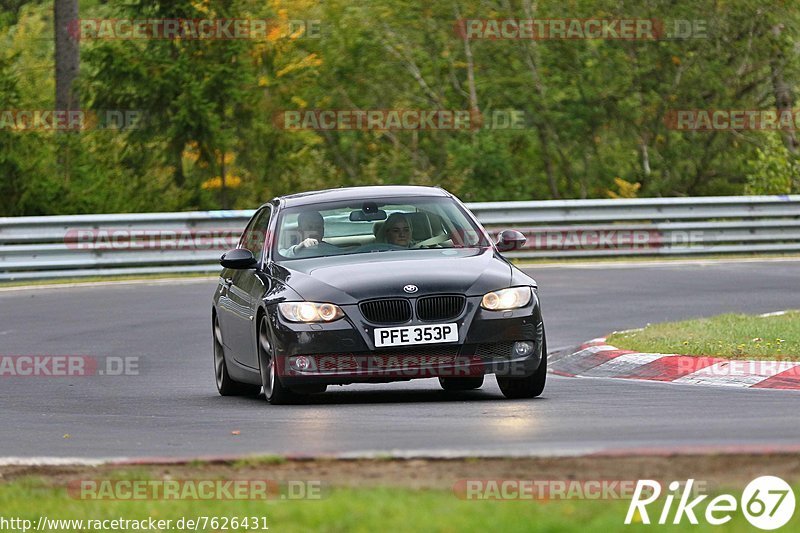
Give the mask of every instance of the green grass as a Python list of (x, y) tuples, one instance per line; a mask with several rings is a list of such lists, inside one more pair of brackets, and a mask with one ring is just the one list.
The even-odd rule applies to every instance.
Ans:
[(643, 352), (668, 353), (729, 358), (744, 358), (800, 360), (800, 311), (790, 311), (783, 315), (762, 317), (756, 315), (726, 314), (713, 317), (648, 325), (643, 330), (615, 333), (608, 338), (608, 343), (621, 349)]
[[(322, 498), (315, 500), (142, 501), (80, 500), (69, 496), (64, 487), (51, 487), (38, 478), (23, 478), (0, 486), (0, 509), (4, 518), (17, 517), (37, 522), (40, 516), (56, 519), (144, 519), (149, 517), (176, 521), (182, 517), (266, 517), (266, 523), (271, 531), (291, 532), (322, 531), (340, 532), (405, 531), (438, 531), (443, 532), (484, 531), (582, 531), (606, 533), (610, 531), (721, 531), (753, 531), (739, 510), (735, 513), (732, 522), (715, 528), (704, 523), (702, 516), (700, 526), (623, 525), (628, 506), (626, 500), (573, 500), (533, 501), (461, 500), (448, 490), (416, 490), (393, 488), (323, 489)], [(664, 503), (663, 497), (648, 510), (652, 520), (657, 520)], [(116, 474), (116, 479), (148, 479), (128, 472)], [(700, 515), (705, 511), (705, 505), (697, 507)]]
[(278, 455), (259, 455), (257, 456), (251, 456), (236, 460), (231, 464), (236, 468), (255, 467), (259, 466), (285, 464), (287, 461), (286, 457)]

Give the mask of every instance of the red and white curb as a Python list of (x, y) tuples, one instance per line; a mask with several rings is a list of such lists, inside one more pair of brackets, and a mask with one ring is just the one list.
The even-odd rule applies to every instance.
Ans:
[(582, 345), (578, 351), (555, 360), (549, 364), (549, 371), (554, 374), (571, 377), (600, 377), (668, 382), (683, 384), (725, 386), (747, 388), (780, 389), (800, 389), (800, 362), (784, 361), (733, 360), (715, 357), (701, 357), (675, 354), (643, 353), (619, 349), (606, 343), (606, 338), (597, 338)]

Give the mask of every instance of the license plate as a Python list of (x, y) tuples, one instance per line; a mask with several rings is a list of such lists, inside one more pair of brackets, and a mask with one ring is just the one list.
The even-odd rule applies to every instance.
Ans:
[(451, 342), (458, 342), (458, 336), (457, 323), (449, 324), (438, 324), (385, 328), (376, 328), (374, 332), (375, 347), (382, 347)]

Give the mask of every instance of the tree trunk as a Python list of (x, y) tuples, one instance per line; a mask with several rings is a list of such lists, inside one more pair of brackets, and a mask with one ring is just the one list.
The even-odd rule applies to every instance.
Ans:
[[(561, 198), (557, 177), (555, 176), (551, 151), (551, 145), (554, 145), (554, 151), (558, 152), (559, 139), (557, 132), (552, 131), (547, 118), (534, 117), (534, 124), (537, 128), (541, 146), (543, 162), (552, 198), (557, 199)], [(540, 75), (538, 63), (534, 50), (537, 41), (526, 42), (522, 44), (525, 54), (525, 59), (533, 80), (535, 92), (539, 98), (538, 105), (541, 111), (540, 116), (546, 117), (545, 103), (547, 98), (544, 84)], [(523, 11), (527, 19), (534, 19), (537, 6), (532, 4), (530, 0), (526, 0), (523, 4)], [(571, 188), (571, 168), (565, 168), (564, 176), (566, 176), (568, 188)], [(561, 159), (568, 166), (566, 158)]]
[[(786, 60), (780, 42), (780, 38), (783, 28), (783, 24), (779, 24), (773, 27), (772, 31), (775, 38), (775, 53), (770, 59), (771, 78), (776, 108), (779, 116), (783, 113), (787, 113), (793, 116), (794, 97), (791, 86), (784, 78), (784, 71)], [(800, 152), (800, 143), (794, 131), (788, 130), (781, 130), (781, 134), (784, 144), (791, 154), (796, 155)]]
[[(78, 10), (78, 0), (54, 0), (55, 65), (55, 79), (56, 83), (55, 100), (55, 109), (59, 111), (75, 111), (80, 110), (80, 104), (77, 89), (73, 84), (78, 75), (79, 63), (79, 44), (77, 36), (70, 35), (71, 28), (77, 28)], [(70, 135), (59, 135), (57, 142), (57, 165), (63, 174), (64, 183), (70, 182), (72, 154), (72, 140)], [(71, 130), (58, 130), (65, 134)]]
[(55, 37), (55, 74), (56, 82), (55, 109), (60, 110), (79, 110), (80, 106), (77, 89), (73, 84), (77, 77), (79, 68), (79, 45), (78, 38), (70, 33), (70, 28), (77, 28), (78, 12), (78, 0), (55, 0), (54, 5)]

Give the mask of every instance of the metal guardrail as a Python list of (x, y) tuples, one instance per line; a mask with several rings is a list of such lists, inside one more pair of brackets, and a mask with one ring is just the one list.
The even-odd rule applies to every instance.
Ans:
[[(501, 229), (514, 228), (526, 234), (529, 240), (525, 248), (506, 254), (514, 258), (542, 258), (725, 254), (748, 253), (800, 253), (800, 195), (786, 196), (720, 197), (471, 203), (467, 205), (492, 234)], [(114, 274), (217, 272), (219, 255), (226, 249), (233, 247), (253, 210), (234, 211), (23, 217), (0, 218), (0, 280), (67, 278)]]

